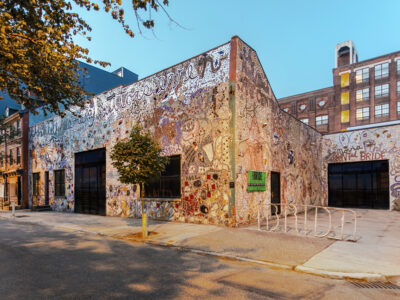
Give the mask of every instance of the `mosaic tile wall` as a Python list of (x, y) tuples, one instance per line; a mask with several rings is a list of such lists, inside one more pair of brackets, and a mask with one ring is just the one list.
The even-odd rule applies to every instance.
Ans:
[(323, 136), (323, 153), (324, 163), (323, 172), (325, 179), (327, 176), (327, 171), (328, 163), (349, 162), (377, 160), (389, 160), (390, 209), (395, 210), (400, 210), (400, 124), (393, 126), (389, 126), (362, 130), (352, 131)]
[[(238, 38), (235, 43), (229, 43), (125, 87), (119, 87), (97, 96), (79, 112), (80, 118), (69, 115), (63, 119), (56, 117), (33, 126), (30, 131), (30, 172), (41, 172), (42, 179), (46, 170), (50, 172), (50, 204), (53, 210), (73, 212), (74, 208), (74, 153), (106, 147), (106, 197), (107, 215), (130, 217), (140, 216), (139, 188), (134, 185), (124, 185), (119, 182), (116, 170), (112, 167), (109, 155), (115, 142), (128, 136), (131, 128), (137, 122), (150, 129), (162, 147), (165, 155), (181, 155), (181, 199), (146, 201), (146, 207), (149, 217), (186, 222), (233, 225), (255, 221), (259, 209), (263, 215), (270, 200), (270, 171), (281, 172), (281, 198), (283, 203), (322, 204), (326, 195), (326, 183), (322, 178), (321, 134), (280, 110), (265, 74), (255, 52)], [(267, 171), (267, 190), (263, 192), (247, 192), (247, 174), (248, 170)], [(65, 169), (66, 179), (66, 197), (54, 198), (54, 173), (55, 169)], [(44, 204), (44, 195), (32, 197), (32, 182), (30, 182), (30, 196), (36, 204)], [(230, 68), (236, 61), (236, 68)], [(236, 58), (231, 60), (231, 52)]]
[[(30, 130), (30, 172), (41, 172), (41, 191), (44, 191), (44, 171), (50, 171), (50, 205), (54, 211), (74, 211), (74, 153), (106, 147), (106, 195), (107, 215), (132, 217), (140, 214), (139, 189), (135, 186), (123, 185), (118, 180), (118, 174), (111, 164), (109, 154), (115, 142), (128, 136), (133, 124), (138, 122), (152, 131), (158, 142), (162, 145), (165, 155), (181, 155), (182, 170), (181, 199), (172, 199), (168, 201), (146, 201), (146, 208), (150, 217), (183, 221), (219, 224), (229, 224), (229, 198), (231, 194), (229, 184), (231, 177), (229, 146), (231, 142), (230, 124), (232, 115), (229, 106), (229, 85), (228, 80), (230, 47), (229, 43), (125, 87), (119, 87), (97, 96), (80, 111), (80, 118), (69, 115), (63, 119), (56, 117), (33, 126)], [(54, 173), (55, 169), (65, 169), (66, 179), (66, 197), (54, 198)], [(30, 196), (37, 205), (45, 203), (43, 194), (32, 197), (32, 176), (30, 176)]]
[[(320, 196), (327, 183), (321, 180), (321, 135), (313, 129), (309, 127), (280, 110), (263, 69), (254, 50), (239, 40), (237, 57), (236, 92), (236, 151), (236, 187), (235, 191), (236, 203), (235, 211), (237, 223), (255, 222), (259, 208), (262, 215), (266, 214), (266, 205), (271, 202), (270, 171), (280, 172), (281, 184), (281, 203), (320, 204), (325, 200)], [(267, 188), (265, 192), (247, 192), (247, 170), (266, 171), (267, 177)]]

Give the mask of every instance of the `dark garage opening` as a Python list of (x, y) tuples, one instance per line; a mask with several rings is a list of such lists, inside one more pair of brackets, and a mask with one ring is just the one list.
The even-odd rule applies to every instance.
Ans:
[(329, 196), (328, 200), (329, 206), (347, 208), (361, 208), (384, 209), (389, 209), (389, 187), (388, 160), (376, 161), (349, 163), (328, 164), (328, 176)]
[(98, 150), (88, 151), (75, 154), (75, 213), (82, 213), (104, 215), (106, 214), (106, 204), (105, 181), (105, 149), (100, 149)]

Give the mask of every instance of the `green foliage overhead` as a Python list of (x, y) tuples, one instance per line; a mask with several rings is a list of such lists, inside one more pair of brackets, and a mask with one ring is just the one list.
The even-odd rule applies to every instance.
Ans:
[[(0, 0), (0, 90), (33, 112), (35, 108), (44, 104), (44, 113), (53, 112), (62, 116), (66, 114), (59, 109), (63, 107), (67, 109), (72, 105), (83, 106), (83, 101), (89, 95), (79, 83), (79, 73), (84, 71), (79, 68), (77, 60), (81, 60), (106, 66), (110, 63), (91, 59), (89, 55), (89, 50), (75, 43), (74, 36), (79, 35), (91, 40), (89, 33), (92, 29), (79, 14), (77, 8), (89, 11), (97, 11), (102, 9), (114, 19), (121, 24), (122, 28), (130, 37), (134, 37), (134, 33), (130, 27), (125, 21), (125, 12), (123, 7), (122, 0), (102, 0), (98, 1), (88, 0)], [(155, 26), (150, 12), (162, 10), (172, 22), (163, 5), (168, 5), (168, 0), (131, 0), (131, 7), (136, 18), (136, 30), (141, 31), (141, 26), (151, 29)], [(146, 16), (142, 16), (140, 12), (145, 12)]]
[(144, 129), (139, 125), (135, 125), (132, 130), (128, 139), (116, 143), (113, 148), (111, 154), (112, 164), (117, 170), (119, 174), (119, 179), (121, 183), (128, 184), (142, 184), (152, 177), (158, 177), (162, 171), (164, 171), (168, 161), (168, 157), (161, 156), (162, 149), (154, 140), (150, 132)]

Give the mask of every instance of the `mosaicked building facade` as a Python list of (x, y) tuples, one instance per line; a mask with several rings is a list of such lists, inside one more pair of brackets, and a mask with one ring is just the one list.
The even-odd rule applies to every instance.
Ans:
[[(140, 215), (139, 188), (135, 185), (123, 185), (118, 180), (118, 174), (111, 164), (109, 156), (114, 143), (128, 136), (133, 124), (139, 123), (152, 132), (156, 140), (162, 145), (164, 155), (171, 156), (177, 165), (171, 173), (161, 177), (158, 191), (154, 187), (154, 183), (148, 187), (152, 193), (146, 195), (146, 207), (149, 217), (188, 222), (234, 225), (254, 220), (259, 209), (264, 210), (271, 196), (271, 171), (280, 174), (281, 202), (312, 203), (323, 203), (324, 199), (319, 196), (325, 187), (322, 177), (321, 134), (280, 110), (255, 51), (235, 36), (230, 42), (127, 86), (116, 88), (96, 96), (79, 113), (81, 117), (75, 117), (71, 114), (64, 118), (54, 117), (30, 128), (30, 194), (33, 204), (44, 203), (47, 192), (51, 208), (58, 211), (82, 212), (131, 217)], [(266, 172), (266, 191), (248, 192), (248, 171)], [(87, 196), (88, 192), (93, 196), (90, 200)]]
[[(29, 197), (32, 205), (41, 205), (48, 199), (52, 210), (129, 217), (138, 217), (141, 213), (139, 186), (121, 184), (110, 160), (111, 149), (117, 141), (127, 138), (133, 125), (138, 123), (151, 132), (163, 150), (163, 154), (171, 158), (170, 164), (160, 177), (151, 179), (145, 189), (146, 211), (151, 218), (187, 222), (235, 226), (255, 221), (258, 214), (269, 214), (269, 203), (293, 203), (302, 211), (304, 204), (364, 207), (366, 203), (372, 208), (399, 209), (398, 178), (400, 174), (397, 143), (400, 131), (398, 126), (392, 126), (324, 135), (281, 109), (255, 51), (238, 37), (233, 37), (229, 42), (127, 86), (120, 86), (95, 96), (82, 109), (75, 111), (80, 117), (69, 114), (64, 118), (55, 117), (30, 127), (29, 143)], [(354, 202), (354, 197), (361, 191), (344, 186), (342, 182), (352, 182), (367, 194), (371, 191), (368, 201)], [(351, 162), (363, 162), (368, 164), (346, 165)], [(350, 175), (346, 172), (356, 170)]]
[(329, 184), (329, 195), (326, 196), (330, 199), (328, 205), (364, 208), (376, 208), (396, 210), (400, 210), (400, 125), (392, 125), (356, 130), (323, 136), (323, 158), (324, 164), (323, 171)]

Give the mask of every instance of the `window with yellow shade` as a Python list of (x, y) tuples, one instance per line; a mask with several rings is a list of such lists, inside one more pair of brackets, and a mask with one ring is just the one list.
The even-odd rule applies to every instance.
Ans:
[(342, 105), (350, 103), (349, 102), (349, 93), (348, 91), (346, 92), (342, 92), (341, 95), (341, 103)]
[(349, 110), (343, 110), (345, 111), (341, 111), (341, 123), (345, 123), (349, 122)]
[(344, 87), (349, 86), (349, 73), (345, 73), (341, 74), (341, 87)]

